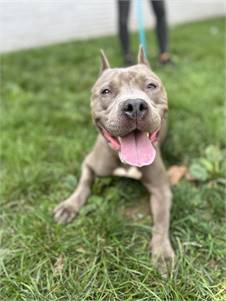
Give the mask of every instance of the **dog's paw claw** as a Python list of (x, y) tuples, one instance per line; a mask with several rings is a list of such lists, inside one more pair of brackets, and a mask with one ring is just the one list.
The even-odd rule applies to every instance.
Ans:
[(65, 224), (71, 222), (72, 220), (75, 216), (77, 212), (76, 211), (74, 207), (70, 204), (69, 204), (65, 201), (61, 203), (54, 209), (53, 214), (54, 212), (54, 218), (57, 223), (61, 224)]
[(167, 240), (161, 243), (157, 243), (153, 241), (151, 242), (152, 262), (155, 267), (161, 275), (162, 277), (166, 278), (170, 275), (174, 268), (175, 262), (175, 254), (171, 245), (169, 241)]

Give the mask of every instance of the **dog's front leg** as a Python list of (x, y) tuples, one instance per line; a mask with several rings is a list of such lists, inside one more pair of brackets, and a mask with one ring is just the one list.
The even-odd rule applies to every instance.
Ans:
[(119, 162), (115, 153), (113, 150), (111, 150), (100, 134), (97, 139), (96, 143), (93, 149), (83, 162), (81, 172), (81, 176), (77, 187), (74, 193), (70, 197), (59, 204), (54, 210), (54, 216), (55, 220), (59, 223), (67, 223), (71, 221), (79, 211), (82, 206), (84, 205), (90, 194), (91, 190), (91, 186), (96, 176), (107, 176), (111, 175), (117, 166), (118, 166)]
[(54, 210), (54, 217), (57, 223), (69, 223), (75, 216), (86, 201), (90, 193), (91, 187), (93, 181), (95, 176), (93, 172), (89, 166), (87, 162), (89, 157), (87, 157), (82, 166), (81, 175), (78, 185), (74, 193), (67, 199), (61, 202)]
[(161, 158), (160, 153), (158, 153), (157, 158), (151, 166), (143, 167), (142, 172), (143, 175), (142, 180), (143, 183), (151, 194), (151, 199), (150, 199), (152, 215), (153, 215), (153, 234), (150, 246), (151, 249), (153, 262), (157, 268), (161, 271), (167, 262), (172, 262), (174, 256), (174, 252), (171, 245), (169, 237), (170, 211), (172, 195), (166, 172), (164, 165)]

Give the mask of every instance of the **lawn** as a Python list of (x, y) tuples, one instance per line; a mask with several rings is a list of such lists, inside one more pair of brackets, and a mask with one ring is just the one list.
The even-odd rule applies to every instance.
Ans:
[[(155, 62), (155, 48), (151, 48), (151, 63), (166, 85), (169, 98), (169, 133), (163, 149), (164, 158), (168, 167), (174, 164), (183, 164), (189, 167), (196, 163), (197, 181), (183, 180), (173, 187), (174, 197), (171, 220), (171, 239), (177, 255), (177, 266), (168, 279), (163, 279), (151, 264), (148, 246), (152, 230), (152, 224), (148, 208), (148, 194), (140, 183), (129, 179), (111, 178), (97, 179), (92, 190), (92, 195), (76, 220), (66, 226), (56, 225), (52, 217), (52, 209), (72, 192), (79, 178), (81, 162), (95, 141), (97, 133), (92, 124), (89, 107), (90, 89), (96, 79), (99, 68), (98, 48), (104, 48), (113, 66), (121, 65), (121, 57), (117, 37), (107, 37), (84, 41), (79, 41), (2, 55), (1, 130), (1, 157), (2, 175), (1, 194), (0, 300), (7, 300), (148, 300), (187, 300), (226, 300), (224, 278), (226, 254), (225, 250), (225, 229), (224, 190), (222, 176), (224, 172), (221, 163), (217, 163), (206, 150), (212, 144), (220, 156), (225, 145), (224, 106), (224, 19), (214, 19), (171, 28), (171, 45), (175, 66), (161, 68)], [(137, 34), (132, 35), (134, 54), (137, 48)], [(148, 31), (148, 40), (155, 44), (153, 31)]]

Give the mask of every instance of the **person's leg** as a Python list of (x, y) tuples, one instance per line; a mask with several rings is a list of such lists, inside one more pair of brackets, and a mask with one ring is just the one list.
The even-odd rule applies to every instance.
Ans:
[(170, 60), (169, 48), (168, 43), (168, 33), (166, 16), (165, 5), (164, 0), (151, 0), (152, 7), (156, 17), (156, 32), (160, 55), (160, 62), (163, 63), (168, 63)]
[(130, 0), (118, 0), (118, 25), (119, 37), (123, 53), (125, 64), (130, 65), (132, 62), (132, 58), (130, 52), (130, 45), (128, 27), (128, 19), (130, 8)]

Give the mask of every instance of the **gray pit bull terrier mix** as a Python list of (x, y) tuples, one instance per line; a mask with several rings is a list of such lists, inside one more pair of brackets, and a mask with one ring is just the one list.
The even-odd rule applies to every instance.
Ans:
[(59, 223), (66, 223), (71, 221), (79, 211), (86, 201), (90, 193), (90, 188), (95, 176), (108, 176), (113, 174), (122, 173), (123, 169), (125, 176), (131, 167), (139, 169), (140, 176), (140, 180), (151, 194), (151, 209), (153, 216), (154, 227), (153, 228), (153, 236), (150, 245), (153, 261), (156, 266), (160, 268), (167, 262), (172, 261), (174, 254), (169, 238), (169, 233), (170, 211), (172, 195), (165, 168), (161, 156), (159, 146), (165, 135), (166, 129), (166, 125), (165, 114), (168, 108), (166, 91), (159, 77), (153, 73), (149, 66), (144, 54), (143, 48), (140, 47), (138, 55), (138, 64), (127, 68), (111, 68), (104, 53), (101, 51), (101, 74), (92, 89), (91, 104), (91, 109), (94, 122), (100, 132), (92, 150), (85, 159), (82, 165), (81, 177), (78, 185), (75, 191), (70, 197), (59, 204), (54, 211), (54, 218)]

